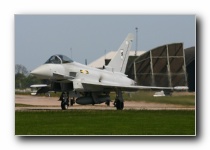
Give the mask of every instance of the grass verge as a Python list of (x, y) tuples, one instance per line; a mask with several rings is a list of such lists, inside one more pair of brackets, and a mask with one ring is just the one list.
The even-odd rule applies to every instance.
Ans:
[(195, 135), (195, 111), (187, 111), (181, 110), (177, 111), (167, 110), (156, 111), (144, 110), (125, 110), (121, 111), (103, 110), (70, 110), (66, 111), (15, 111), (15, 135), (186, 135), (190, 136)]
[[(172, 96), (157, 97), (153, 97), (154, 93), (154, 91), (149, 91), (139, 90), (141, 91), (130, 93), (124, 93), (123, 96), (124, 100), (127, 101), (137, 101), (152, 102), (159, 103), (174, 104), (183, 105), (194, 106), (195, 104), (195, 96), (194, 94), (190, 94), (186, 92), (176, 92), (172, 93)], [(112, 92), (110, 95), (112, 100), (113, 98), (114, 100), (115, 96)]]

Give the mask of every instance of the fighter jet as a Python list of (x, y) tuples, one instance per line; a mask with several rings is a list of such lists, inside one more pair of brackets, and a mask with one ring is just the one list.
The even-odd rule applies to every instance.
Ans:
[[(103, 69), (99, 69), (78, 63), (74, 61), (66, 56), (62, 55), (54, 55), (49, 58), (45, 63), (32, 71), (31, 74), (38, 77), (42, 79), (48, 79), (50, 82), (52, 92), (53, 91), (58, 91), (62, 92), (60, 97), (61, 103), (61, 107), (63, 110), (67, 109), (69, 105), (73, 105), (75, 102), (82, 105), (93, 104), (100, 104), (105, 102), (108, 105), (110, 105), (110, 92), (115, 92), (116, 96), (114, 104), (117, 110), (122, 110), (124, 107), (123, 91), (135, 91), (141, 89), (163, 89), (172, 90), (172, 87), (166, 87), (144, 86), (137, 86), (135, 81), (129, 78), (125, 74), (124, 75), (132, 43), (134, 37), (133, 34), (129, 33), (119, 48), (116, 54), (107, 66), (103, 66)], [(73, 99), (69, 100), (69, 97), (73, 97)]]

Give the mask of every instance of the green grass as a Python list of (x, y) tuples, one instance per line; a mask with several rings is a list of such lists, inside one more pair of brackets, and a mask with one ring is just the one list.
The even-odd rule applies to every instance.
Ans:
[(15, 134), (18, 135), (195, 135), (195, 111), (171, 111), (165, 110), (163, 111), (136, 110), (125, 110), (121, 111), (103, 110), (70, 110), (66, 111), (15, 111)]
[[(57, 93), (53, 92), (50, 92), (50, 96), (53, 97), (60, 97), (61, 93), (62, 92), (55, 92)], [(31, 95), (31, 92), (15, 92), (15, 95)], [(42, 93), (43, 94), (36, 95), (39, 96), (44, 96), (49, 97), (47, 96), (46, 95)]]
[(58, 106), (45, 105), (40, 105), (42, 106), (38, 105), (31, 105), (27, 104), (15, 103), (15, 107), (56, 107)]
[[(139, 90), (141, 91), (130, 93), (124, 93), (123, 96), (124, 100), (127, 101), (137, 101), (152, 102), (159, 103), (174, 104), (185, 105), (194, 106), (195, 104), (195, 96), (194, 94), (190, 94), (182, 92), (174, 92), (173, 91), (172, 96), (158, 97), (153, 97), (155, 91), (149, 91)], [(113, 93), (110, 94), (111, 98), (112, 99), (114, 99), (115, 98), (115, 94)]]
[(33, 105), (23, 104), (15, 103), (15, 107), (37, 107)]

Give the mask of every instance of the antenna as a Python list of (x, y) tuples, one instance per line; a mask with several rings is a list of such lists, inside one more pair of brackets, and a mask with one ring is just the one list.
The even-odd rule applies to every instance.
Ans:
[(104, 63), (104, 67), (106, 64), (106, 50), (105, 48), (105, 52)]
[(73, 59), (72, 54), (72, 48), (70, 48), (71, 55), (71, 59)]
[(85, 59), (85, 65), (87, 65), (87, 59)]
[(136, 47), (135, 56), (137, 56), (138, 43), (138, 27), (134, 28), (136, 29)]

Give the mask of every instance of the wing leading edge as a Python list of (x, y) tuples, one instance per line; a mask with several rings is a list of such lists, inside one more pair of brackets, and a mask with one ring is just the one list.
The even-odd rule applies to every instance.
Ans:
[(175, 88), (171, 87), (163, 87), (147, 86), (132, 86), (122, 85), (110, 83), (104, 83), (84, 82), (83, 80), (82, 85), (84, 85), (84, 87), (90, 87), (94, 88), (93, 87), (97, 89), (95, 90), (100, 89), (119, 89), (123, 91), (136, 91), (142, 89), (150, 89), (165, 90), (172, 90)]

